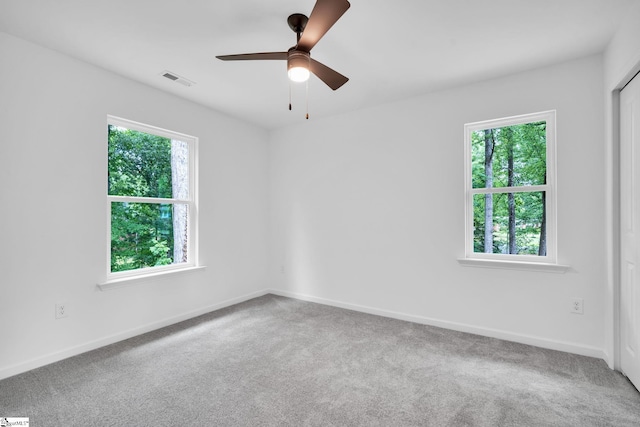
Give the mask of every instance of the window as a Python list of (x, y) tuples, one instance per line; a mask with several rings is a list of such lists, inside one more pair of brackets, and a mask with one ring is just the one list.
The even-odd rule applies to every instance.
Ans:
[(555, 110), (520, 116), (474, 123), (465, 125), (466, 258), (493, 260), (531, 262), (552, 264), (556, 262), (555, 143)]
[(195, 154), (197, 138), (109, 116), (108, 121), (108, 228), (109, 242), (107, 279), (111, 280), (159, 272), (183, 269), (196, 266), (196, 221)]

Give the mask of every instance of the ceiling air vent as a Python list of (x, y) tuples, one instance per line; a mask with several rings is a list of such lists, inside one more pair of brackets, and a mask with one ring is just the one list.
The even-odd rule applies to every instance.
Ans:
[(189, 87), (195, 84), (195, 82), (191, 81), (172, 72), (164, 70), (160, 75), (175, 82), (179, 83), (185, 86)]

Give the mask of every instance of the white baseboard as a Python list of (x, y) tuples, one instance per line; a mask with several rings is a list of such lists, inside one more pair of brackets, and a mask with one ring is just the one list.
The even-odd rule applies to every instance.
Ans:
[(189, 319), (223, 308), (262, 296), (270, 292), (264, 290), (227, 300), (205, 307), (176, 316), (111, 335), (94, 340), (62, 350), (6, 367), (0, 368), (0, 380), (6, 378), (43, 366), (111, 344)]
[(604, 356), (603, 358), (606, 363), (611, 370), (616, 370), (614, 359), (606, 350), (603, 350), (603, 354)]
[(56, 352), (6, 367), (0, 368), (0, 380), (77, 355), (186, 320), (220, 309), (259, 297), (268, 294), (272, 294), (356, 311), (401, 320), (428, 325), (495, 338), (602, 359), (610, 365), (610, 358), (604, 350), (575, 343), (559, 341), (500, 330), (447, 321), (343, 302), (297, 293), (273, 289), (267, 289), (227, 300), (176, 316), (91, 341)]
[(602, 359), (608, 363), (609, 357), (603, 349), (580, 344), (521, 334), (495, 329), (442, 320), (365, 306), (337, 301), (308, 295), (274, 289), (270, 289), (267, 293), (341, 308), (422, 324), (499, 339), (555, 350)]

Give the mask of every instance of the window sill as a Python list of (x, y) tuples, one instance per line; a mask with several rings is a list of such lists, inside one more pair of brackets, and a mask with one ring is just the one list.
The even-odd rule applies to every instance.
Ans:
[(191, 267), (169, 270), (137, 275), (135, 275), (119, 278), (108, 280), (102, 283), (96, 284), (101, 291), (106, 291), (126, 287), (144, 282), (156, 278), (182, 273), (188, 273), (206, 269), (206, 266), (194, 266), (196, 267)]
[(497, 260), (479, 259), (464, 258), (459, 258), (458, 263), (464, 266), (469, 267), (489, 268), (513, 270), (540, 271), (545, 272), (558, 273), (562, 274), (567, 272), (572, 267), (565, 265), (545, 263)]

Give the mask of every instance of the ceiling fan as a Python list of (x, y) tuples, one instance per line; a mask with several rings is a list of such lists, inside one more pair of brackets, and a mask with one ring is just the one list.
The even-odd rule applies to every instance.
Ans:
[(287, 20), (289, 26), (297, 35), (297, 44), (285, 52), (267, 52), (216, 56), (219, 60), (227, 61), (250, 60), (286, 60), (289, 79), (298, 82), (303, 82), (309, 79), (310, 72), (314, 74), (335, 91), (347, 82), (348, 78), (323, 64), (311, 58), (310, 51), (326, 33), (349, 8), (351, 4), (346, 0), (317, 0), (315, 5), (309, 17), (299, 13), (291, 14)]

